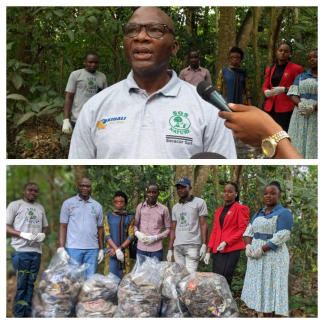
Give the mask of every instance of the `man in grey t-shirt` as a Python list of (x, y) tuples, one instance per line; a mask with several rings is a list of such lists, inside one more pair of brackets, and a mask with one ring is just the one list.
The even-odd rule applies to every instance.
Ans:
[(190, 190), (192, 189), (190, 180), (187, 178), (180, 178), (175, 185), (177, 188), (177, 193), (180, 198), (179, 202), (173, 207), (172, 214), (172, 226), (170, 234), (169, 248), (167, 256), (167, 260), (171, 262), (174, 247), (174, 252), (175, 262), (185, 265), (190, 273), (196, 272), (198, 265), (200, 259), (204, 259), (206, 253), (208, 232), (207, 219), (208, 213), (206, 204), (204, 200), (190, 195)]
[(15, 301), (14, 312), (15, 317), (31, 317), (32, 305), (32, 299), (35, 282), (39, 271), (41, 259), (43, 241), (47, 232), (48, 223), (43, 206), (35, 202), (39, 194), (39, 187), (34, 183), (29, 183), (24, 186), (23, 199), (11, 202), (8, 206), (6, 214), (6, 229), (7, 235), (11, 236), (11, 246), (15, 249), (15, 253), (11, 254), (12, 265), (18, 277), (16, 294), (14, 300)]
[(96, 273), (97, 264), (102, 262), (104, 257), (103, 240), (103, 217), (102, 206), (90, 196), (91, 192), (91, 181), (87, 178), (81, 178), (78, 182), (78, 195), (68, 199), (62, 205), (60, 217), (59, 246), (57, 252), (63, 251), (63, 254), (68, 258), (69, 256), (81, 264), (86, 263), (90, 264), (90, 267), (86, 270), (85, 277), (92, 274)]
[[(107, 83), (106, 76), (102, 73), (97, 71), (99, 64), (99, 57), (97, 53), (93, 52), (87, 52), (84, 61), (85, 68), (79, 70), (73, 71), (70, 75), (66, 88), (66, 94), (64, 106), (64, 112), (62, 132), (67, 133), (71, 133), (72, 129), (75, 125), (79, 114), (84, 104), (93, 96), (103, 89), (107, 87)], [(71, 124), (70, 121), (70, 113), (71, 115)]]

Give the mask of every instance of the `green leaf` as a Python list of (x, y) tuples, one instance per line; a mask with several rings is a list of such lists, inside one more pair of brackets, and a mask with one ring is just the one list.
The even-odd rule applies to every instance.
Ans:
[(55, 116), (55, 119), (58, 124), (62, 126), (63, 124), (63, 113), (62, 112), (60, 113), (59, 114)]
[(16, 89), (19, 89), (22, 85), (23, 81), (22, 77), (18, 74), (14, 74), (11, 79), (11, 80), (13, 83)]
[(23, 96), (19, 94), (11, 94), (7, 96), (7, 100), (8, 99), (23, 100), (28, 102), (28, 99), (27, 99)]
[(61, 10), (53, 10), (53, 13), (58, 16), (61, 17), (63, 16), (63, 14)]
[(20, 71), (27, 74), (35, 74), (35, 71), (28, 69), (21, 69)]
[(66, 134), (62, 134), (60, 138), (60, 143), (62, 147), (63, 148), (64, 148), (68, 145), (69, 139), (69, 138)]
[(20, 300), (16, 302), (15, 301), (15, 305), (19, 305), (28, 306), (28, 303), (26, 301)]
[(91, 23), (96, 24), (97, 24), (97, 18), (94, 16), (90, 16), (88, 19)]
[(39, 112), (36, 116), (38, 117), (43, 115), (47, 113), (47, 112), (55, 107), (57, 107), (57, 105), (55, 104), (51, 104), (53, 105), (50, 105), (45, 108)]
[(29, 119), (31, 117), (35, 115), (35, 112), (29, 112), (25, 114), (18, 120), (17, 125), (19, 125), (23, 123)]
[(68, 30), (67, 33), (68, 37), (72, 40), (74, 39), (74, 34), (72, 30)]
[(15, 45), (15, 42), (11, 42), (7, 44), (7, 48), (5, 49), (10, 50), (11, 50), (13, 45), (14, 43)]

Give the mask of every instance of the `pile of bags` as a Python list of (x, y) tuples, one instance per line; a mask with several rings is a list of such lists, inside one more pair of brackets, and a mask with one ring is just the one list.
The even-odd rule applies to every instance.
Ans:
[(62, 253), (64, 252), (58, 252), (53, 258), (47, 270), (42, 274), (41, 279), (35, 293), (33, 301), (33, 308), (32, 313), (33, 317), (72, 317), (75, 313), (76, 300), (84, 281), (85, 270), (90, 266), (86, 264), (81, 265), (71, 258), (67, 259)]
[(113, 317), (114, 314), (117, 308), (118, 300), (117, 295), (118, 287), (120, 282), (120, 278), (113, 274), (109, 274), (106, 276), (98, 274), (93, 274), (87, 278), (87, 280), (84, 284), (78, 297), (78, 303), (76, 307), (77, 317), (86, 318), (104, 318)]
[(236, 302), (232, 297), (228, 284), (225, 278), (221, 275), (213, 273), (205, 273), (195, 272), (183, 278), (179, 283), (179, 289), (181, 296), (181, 300), (187, 307), (192, 317), (220, 317), (224, 318), (233, 317), (239, 317), (239, 313)]

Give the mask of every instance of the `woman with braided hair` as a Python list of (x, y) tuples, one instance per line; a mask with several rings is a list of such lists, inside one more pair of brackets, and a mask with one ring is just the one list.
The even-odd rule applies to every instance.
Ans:
[(266, 206), (255, 214), (249, 224), (243, 236), (246, 245), (247, 267), (241, 298), (246, 304), (250, 308), (264, 313), (264, 317), (273, 317), (288, 316), (288, 284), (289, 262), (289, 253), (286, 244), (290, 237), (291, 230), (293, 225), (293, 216), (291, 212), (280, 204), (281, 192), (280, 183), (273, 181), (263, 189), (263, 200)]

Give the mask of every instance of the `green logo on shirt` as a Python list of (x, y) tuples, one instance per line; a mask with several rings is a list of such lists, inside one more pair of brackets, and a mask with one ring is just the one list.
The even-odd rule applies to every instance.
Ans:
[(173, 115), (169, 120), (169, 123), (171, 127), (170, 130), (171, 131), (174, 133), (179, 134), (186, 134), (190, 133), (190, 129), (191, 123), (188, 117), (188, 114), (181, 111), (175, 111), (174, 110)]

